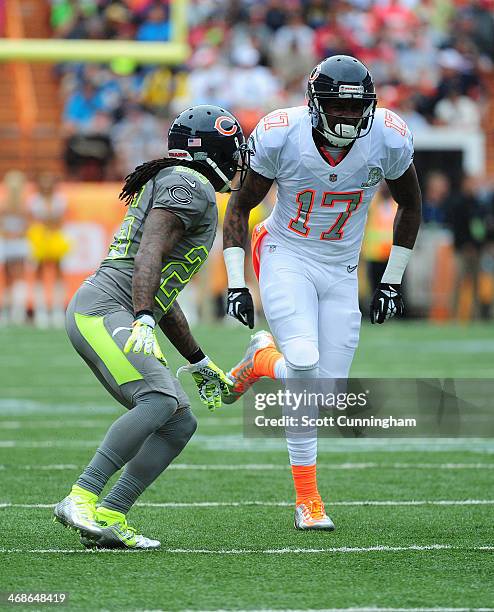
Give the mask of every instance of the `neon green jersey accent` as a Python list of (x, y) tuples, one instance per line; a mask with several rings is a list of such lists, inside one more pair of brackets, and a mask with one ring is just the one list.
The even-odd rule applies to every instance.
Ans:
[(103, 261), (99, 270), (90, 281), (114, 297), (130, 311), (133, 311), (132, 284), (136, 258), (142, 243), (146, 224), (158, 222), (152, 220), (157, 210), (165, 210), (170, 212), (181, 221), (184, 230), (179, 241), (172, 245), (161, 258), (161, 273), (160, 284), (156, 291), (153, 310), (157, 321), (169, 310), (180, 292), (199, 269), (206, 259), (215, 239), (218, 220), (215, 191), (211, 184), (203, 175), (188, 167), (179, 165), (165, 168), (145, 184), (128, 207), (124, 218), (111, 243), (108, 255)]
[(143, 379), (143, 377), (135, 367), (130, 362), (111, 337), (104, 325), (103, 317), (83, 315), (79, 313), (75, 313), (75, 319), (77, 327), (85, 339), (90, 345), (106, 366), (118, 385), (121, 385), (129, 382)]
[(206, 260), (208, 256), (208, 249), (204, 246), (200, 246), (191, 248), (184, 256), (185, 261), (181, 262), (177, 261), (171, 261), (162, 269), (161, 276), (162, 281), (158, 293), (154, 298), (166, 314), (174, 302), (183, 286), (185, 286), (197, 272)]

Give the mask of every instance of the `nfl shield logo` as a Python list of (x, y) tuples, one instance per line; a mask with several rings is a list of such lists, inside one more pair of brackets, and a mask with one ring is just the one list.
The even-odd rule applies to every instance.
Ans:
[(330, 174), (329, 177), (330, 182), (336, 182), (337, 180), (337, 175), (333, 173), (334, 174)]

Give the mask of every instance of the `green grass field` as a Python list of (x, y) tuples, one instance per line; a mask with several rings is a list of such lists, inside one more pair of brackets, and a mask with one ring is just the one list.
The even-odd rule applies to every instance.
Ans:
[[(108, 425), (122, 410), (100, 386), (70, 346), (63, 332), (2, 329), (0, 404), (1, 551), (0, 592), (69, 592), (68, 610), (274, 610), (415, 608), (420, 609), (494, 609), (493, 553), (494, 549), (494, 440), (323, 440), (319, 448), (319, 485), (337, 529), (334, 533), (302, 533), (292, 529), (292, 487), (284, 441), (243, 439), (240, 405), (226, 406), (212, 415), (199, 403), (192, 385), (187, 386), (199, 424), (198, 432), (176, 463), (144, 494), (130, 518), (145, 534), (162, 540), (161, 552), (84, 552), (75, 534), (51, 522), (51, 505), (64, 496), (98, 444)], [(494, 372), (494, 327), (486, 325), (432, 327), (426, 324), (390, 324), (380, 327), (364, 326), (352, 372), (353, 376), (422, 377), (492, 377)], [(250, 334), (247, 330), (226, 326), (197, 328), (197, 339), (225, 370), (240, 356)], [(164, 341), (163, 346), (173, 369), (181, 362)]]

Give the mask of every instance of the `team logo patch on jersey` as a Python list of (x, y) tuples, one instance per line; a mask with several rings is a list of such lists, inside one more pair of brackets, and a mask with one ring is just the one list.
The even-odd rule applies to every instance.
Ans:
[(168, 191), (170, 198), (179, 204), (191, 204), (193, 197), (192, 193), (187, 187), (180, 185), (174, 185), (176, 186), (169, 187)]
[(382, 169), (377, 167), (373, 167), (369, 169), (367, 181), (363, 182), (361, 185), (362, 188), (366, 188), (373, 187), (379, 184), (384, 177)]
[(332, 182), (336, 182), (337, 180), (337, 174), (332, 173), (332, 174), (329, 175), (329, 181)]

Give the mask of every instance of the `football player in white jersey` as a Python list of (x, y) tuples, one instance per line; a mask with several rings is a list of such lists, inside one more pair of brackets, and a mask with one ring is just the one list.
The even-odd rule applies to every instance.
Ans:
[[(277, 110), (260, 120), (250, 139), (250, 169), (241, 187), (230, 199), (224, 223), (224, 253), (228, 276), (228, 313), (252, 329), (254, 322), (253, 302), (244, 279), (244, 247), (247, 241), (249, 212), (261, 202), (275, 181), (277, 186), (277, 200), (271, 215), (255, 229), (252, 238), (253, 262), (259, 281), (263, 310), (280, 351), (276, 349), (271, 334), (260, 332), (254, 335), (243, 359), (230, 373), (235, 385), (231, 398), (237, 398), (261, 376), (283, 379), (304, 378), (347, 378), (358, 341), (361, 316), (358, 304), (357, 268), (368, 208), (381, 181), (385, 180), (397, 205), (391, 253), (380, 286), (373, 296), (370, 311), (371, 323), (380, 323), (404, 311), (400, 285), (415, 242), (421, 219), (421, 195), (413, 160), (413, 143), (411, 133), (403, 120), (388, 109), (378, 108), (372, 77), (366, 67), (355, 58), (341, 55), (328, 58), (316, 66), (309, 77), (306, 106)], [(287, 443), (296, 494), (295, 527), (302, 529), (335, 529), (326, 513), (317, 487), (316, 474), (317, 437), (293, 437), (287, 431)]]

